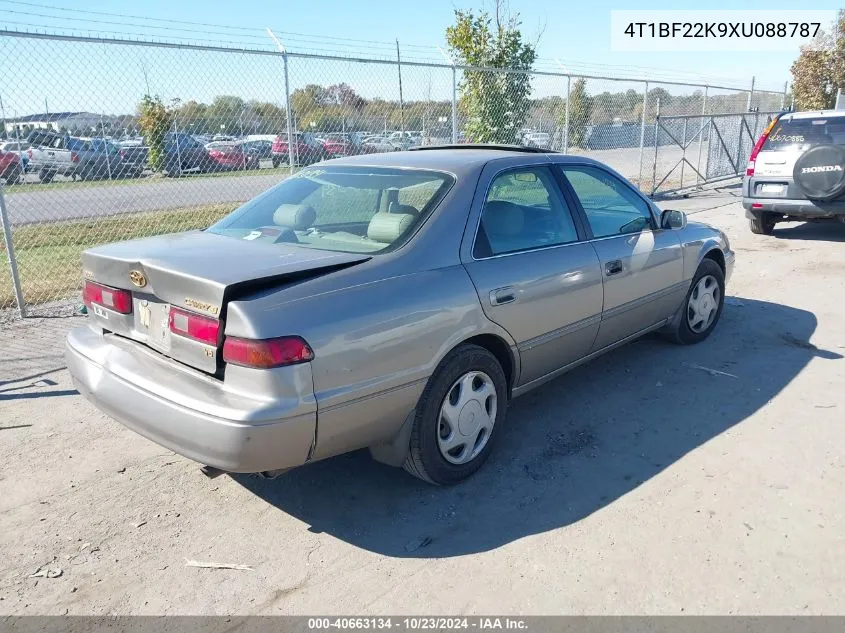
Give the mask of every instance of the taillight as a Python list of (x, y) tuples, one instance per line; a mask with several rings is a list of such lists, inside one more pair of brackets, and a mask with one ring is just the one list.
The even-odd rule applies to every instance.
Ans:
[(201, 315), (177, 308), (171, 306), (169, 318), (169, 329), (173, 333), (215, 346), (219, 346), (221, 333), (219, 320)]
[(75, 152), (71, 152), (71, 159), (73, 163), (79, 162), (79, 157), (77, 153)]
[(126, 154), (125, 150), (121, 150), (120, 149), (119, 154), (122, 160), (126, 158)]
[(755, 144), (749, 157), (746, 170), (746, 176), (753, 176), (755, 172), (755, 164), (757, 156), (761, 150), (763, 145), (774, 126), (777, 122), (779, 118), (775, 117), (764, 130), (762, 134)]
[(130, 314), (132, 311), (132, 297), (130, 292), (125, 290), (110, 287), (89, 281), (85, 281), (83, 289), (83, 301), (86, 306), (90, 306), (93, 304), (99, 305), (123, 314)]
[(258, 340), (230, 337), (226, 338), (223, 347), (223, 357), (225, 362), (255, 368), (271, 368), (302, 363), (310, 361), (314, 358), (314, 353), (308, 344), (301, 338), (297, 336), (290, 336), (277, 338)]
[(33, 152), (31, 148), (27, 150), (28, 154), (28, 157), (31, 159), (33, 155)]

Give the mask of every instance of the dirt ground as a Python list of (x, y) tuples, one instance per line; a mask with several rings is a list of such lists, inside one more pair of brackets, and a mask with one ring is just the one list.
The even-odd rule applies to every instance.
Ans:
[[(772, 237), (753, 236), (731, 190), (662, 206), (688, 209), (692, 218), (723, 227), (737, 252), (737, 266), (721, 323), (706, 343), (684, 349), (651, 336), (595, 361), (512, 403), (503, 440), (488, 465), (467, 483), (451, 488), (434, 488), (357, 453), (304, 467), (271, 482), (248, 476), (204, 477), (197, 465), (147, 441), (100, 414), (72, 389), (57, 344), (70, 320), (35, 321), (0, 333), (7, 351), (0, 366), (0, 596), (1, 614), (624, 614), (845, 614), (845, 463), (843, 417), (845, 410), (845, 225), (785, 225)], [(187, 560), (248, 565), (247, 570), (217, 570), (185, 566)]]

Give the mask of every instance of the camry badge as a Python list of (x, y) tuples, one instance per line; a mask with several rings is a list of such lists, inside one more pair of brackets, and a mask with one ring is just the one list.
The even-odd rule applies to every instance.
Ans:
[(129, 274), (130, 281), (137, 287), (144, 287), (147, 283), (146, 277), (141, 271), (135, 270), (131, 270)]

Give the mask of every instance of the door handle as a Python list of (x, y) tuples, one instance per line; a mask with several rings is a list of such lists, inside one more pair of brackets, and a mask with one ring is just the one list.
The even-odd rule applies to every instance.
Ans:
[(514, 290), (511, 286), (497, 289), (490, 292), (490, 303), (494, 306), (511, 303), (516, 301), (516, 295)]
[(613, 260), (605, 263), (605, 272), (607, 276), (615, 275), (623, 271), (623, 265), (621, 260)]

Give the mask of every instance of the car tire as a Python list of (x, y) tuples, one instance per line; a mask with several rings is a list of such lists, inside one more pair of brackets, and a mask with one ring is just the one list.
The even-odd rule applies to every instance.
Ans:
[(54, 176), (55, 176), (55, 172), (50, 171), (45, 169), (39, 170), (38, 177), (40, 182), (46, 184), (52, 181)]
[(7, 185), (12, 185), (22, 183), (23, 172), (19, 164), (12, 166), (6, 173), (4, 177), (6, 181)]
[[(725, 292), (725, 285), (724, 272), (718, 263), (708, 258), (701, 262), (684, 299), (677, 324), (669, 334), (669, 338), (676, 343), (686, 345), (699, 343), (709, 337), (719, 320), (724, 306)], [(711, 289), (715, 288), (718, 295), (707, 302), (707, 311), (712, 306), (714, 313), (701, 327), (695, 327), (702, 323), (692, 316), (693, 303), (699, 304), (702, 298), (703, 288)]]
[(772, 235), (776, 222), (773, 218), (773, 215), (769, 213), (764, 213), (760, 214), (755, 214), (755, 216), (749, 220), (750, 229), (752, 233), (760, 235)]
[(281, 162), (280, 158), (273, 156), (272, 159), (272, 164), (273, 168), (277, 168), (279, 167)]
[[(456, 484), (476, 472), (487, 459), (502, 431), (506, 415), (508, 393), (506, 376), (498, 360), (487, 350), (477, 345), (463, 345), (450, 352), (439, 365), (429, 380), (417, 406), (411, 435), (409, 452), (403, 467), (409, 473), (427, 482), (438, 485)], [(454, 420), (454, 427), (450, 426), (443, 410), (450, 410), (462, 413)], [(467, 438), (466, 442), (447, 450), (449, 438)], [(464, 428), (464, 424), (471, 424), (470, 428)]]

